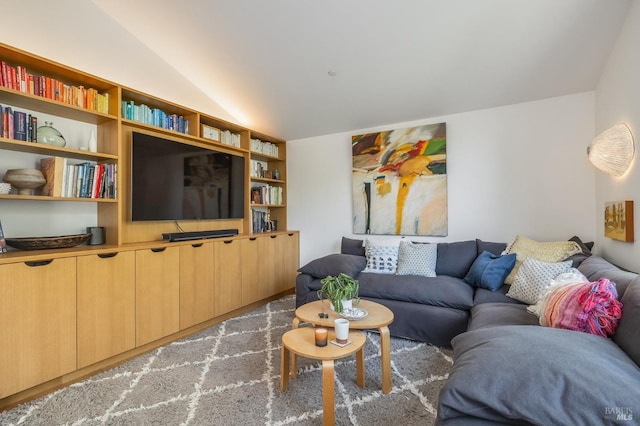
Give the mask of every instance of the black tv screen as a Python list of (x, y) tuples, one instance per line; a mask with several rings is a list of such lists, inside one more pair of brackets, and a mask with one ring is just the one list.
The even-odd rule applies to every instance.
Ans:
[(136, 132), (132, 132), (131, 175), (131, 221), (239, 219), (244, 217), (245, 178), (245, 161), (243, 157)]

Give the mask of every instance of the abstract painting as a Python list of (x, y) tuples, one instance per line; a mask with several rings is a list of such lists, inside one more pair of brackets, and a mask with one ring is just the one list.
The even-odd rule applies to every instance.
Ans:
[(352, 136), (353, 232), (358, 234), (445, 236), (448, 232), (448, 224), (446, 158), (446, 123), (441, 123), (408, 128)]
[(606, 202), (604, 212), (604, 229), (606, 237), (626, 242), (634, 242), (633, 201), (626, 201)]

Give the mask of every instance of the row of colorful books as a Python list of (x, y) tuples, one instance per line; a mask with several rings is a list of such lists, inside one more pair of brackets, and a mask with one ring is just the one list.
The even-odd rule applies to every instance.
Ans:
[(278, 145), (270, 142), (265, 142), (258, 139), (252, 138), (250, 141), (250, 148), (251, 152), (261, 153), (269, 156), (278, 157)]
[(28, 113), (13, 109), (12, 107), (0, 105), (0, 113), (1, 117), (0, 124), (0, 137), (23, 141), (36, 142), (37, 138), (38, 118)]
[(123, 100), (121, 104), (121, 113), (123, 118), (166, 129), (186, 134), (189, 132), (189, 122), (182, 116), (175, 114), (168, 114), (157, 108), (151, 108), (144, 104), (137, 105), (132, 101), (125, 101)]
[(108, 163), (104, 164), (93, 164), (89, 162), (74, 164), (69, 164), (67, 158), (57, 157), (49, 157), (41, 159), (41, 170), (45, 178), (46, 182), (41, 191), (41, 195), (57, 197), (88, 198), (106, 198), (113, 199), (117, 198), (117, 165)]
[(97, 89), (81, 86), (70, 85), (51, 77), (47, 76), (39, 75), (28, 72), (25, 67), (20, 65), (16, 66), (8, 64), (4, 61), (0, 61), (0, 85), (7, 88), (53, 100), (78, 107), (109, 114), (109, 93), (100, 93)]
[(268, 211), (262, 211), (251, 209), (251, 233), (259, 233), (269, 231), (271, 227), (271, 223), (269, 213)]
[(283, 205), (283, 188), (278, 186), (263, 185), (261, 186), (256, 186), (251, 188), (251, 203), (254, 204)]

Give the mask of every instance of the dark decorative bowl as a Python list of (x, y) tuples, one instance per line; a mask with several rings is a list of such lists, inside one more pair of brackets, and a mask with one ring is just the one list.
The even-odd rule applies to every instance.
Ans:
[(79, 245), (87, 241), (91, 237), (91, 233), (87, 233), (83, 234), (70, 235), (62, 236), (40, 237), (10, 238), (6, 238), (6, 244), (14, 248), (22, 250), (36, 250), (45, 249), (68, 248)]

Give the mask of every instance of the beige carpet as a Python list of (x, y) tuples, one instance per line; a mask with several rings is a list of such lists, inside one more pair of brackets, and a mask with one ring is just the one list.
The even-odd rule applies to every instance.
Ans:
[[(294, 311), (294, 297), (288, 296), (239, 317), (231, 319), (191, 337), (172, 343), (91, 378), (0, 414), (1, 425), (316, 425), (322, 424), (322, 387), (320, 363), (299, 357), (299, 375), (282, 394), (279, 389), (281, 335), (290, 329)], [(379, 336), (368, 331), (365, 356), (366, 384), (364, 390), (355, 384), (355, 361), (353, 356), (336, 362), (336, 425), (431, 425), (435, 420), (438, 393), (452, 364), (451, 351), (403, 339), (392, 338), (392, 357), (393, 391), (385, 396), (381, 392)]]

